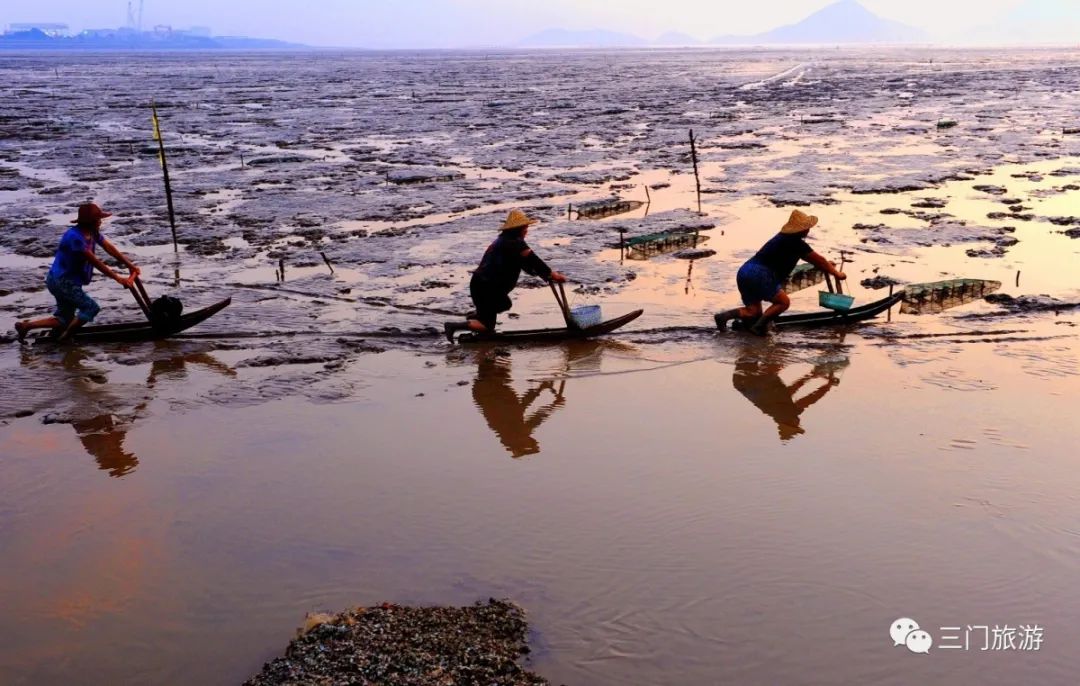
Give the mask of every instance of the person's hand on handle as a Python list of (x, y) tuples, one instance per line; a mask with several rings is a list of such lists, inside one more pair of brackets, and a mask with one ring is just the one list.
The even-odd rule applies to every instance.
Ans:
[(567, 280), (566, 276), (561, 273), (557, 271), (552, 271), (550, 277), (550, 281), (558, 283), (565, 283)]
[(847, 275), (844, 272), (837, 270), (834, 275), (837, 279), (842, 281), (847, 279)]

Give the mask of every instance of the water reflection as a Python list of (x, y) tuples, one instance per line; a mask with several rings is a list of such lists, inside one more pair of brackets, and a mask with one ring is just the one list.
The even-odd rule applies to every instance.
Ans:
[(135, 454), (123, 448), (129, 425), (127, 421), (111, 414), (103, 414), (89, 419), (72, 421), (72, 426), (84, 448), (97, 462), (100, 470), (107, 471), (111, 477), (121, 477), (133, 471), (139, 462)]
[[(138, 384), (110, 383), (105, 369), (88, 363), (93, 356), (81, 347), (73, 347), (62, 354), (58, 366), (55, 361), (42, 369), (41, 358), (24, 353), (22, 359), (24, 365), (47, 374), (48, 367), (62, 371), (64, 384), (56, 384), (57, 395), (50, 404), (58, 409), (57, 416), (67, 418), (87, 453), (96, 460), (99, 468), (113, 477), (122, 477), (132, 472), (139, 464), (138, 456), (124, 446), (127, 435), (137, 421), (146, 415), (147, 407), (153, 398)], [(189, 365), (199, 365), (222, 375), (235, 376), (236, 371), (205, 352), (185, 352), (172, 350), (167, 343), (158, 343), (151, 354), (158, 357), (151, 362), (145, 385), (146, 389), (154, 389), (161, 381), (184, 382), (188, 380)]]
[(781, 441), (787, 441), (806, 432), (801, 422), (804, 411), (819, 401), (840, 382), (840, 374), (850, 363), (847, 352), (841, 348), (824, 352), (813, 364), (811, 369), (791, 383), (786, 383), (780, 374), (793, 362), (784, 349), (763, 345), (748, 345), (735, 361), (732, 382), (735, 389), (775, 422)]
[(557, 410), (565, 405), (565, 380), (533, 382), (528, 390), (521, 394), (516, 391), (512, 383), (510, 355), (493, 353), (481, 356), (472, 389), (473, 399), (489, 426), (509, 453), (516, 458), (540, 453), (540, 445), (533, 436), (533, 432)]
[(473, 400), (489, 427), (512, 457), (517, 458), (536, 454), (541, 451), (540, 443), (534, 438), (534, 432), (558, 410), (566, 406), (566, 386), (568, 378), (599, 373), (603, 350), (613, 348), (629, 348), (609, 341), (580, 341), (565, 344), (556, 349), (560, 357), (553, 366), (546, 365), (541, 374), (552, 378), (541, 380), (530, 380), (526, 389), (520, 393), (514, 384), (511, 356), (507, 350), (499, 348), (477, 352), (477, 373), (472, 386)]

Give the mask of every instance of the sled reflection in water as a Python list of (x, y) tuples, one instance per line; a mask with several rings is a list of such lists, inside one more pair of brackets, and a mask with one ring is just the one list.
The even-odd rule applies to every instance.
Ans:
[(472, 386), (473, 399), (488, 425), (512, 457), (517, 458), (538, 454), (542, 448), (534, 436), (535, 431), (566, 404), (566, 386), (568, 378), (598, 373), (603, 350), (615, 344), (611, 342), (579, 341), (560, 345), (562, 359), (547, 371), (532, 370), (550, 378), (543, 380), (530, 380), (524, 392), (519, 393), (513, 382), (511, 355), (507, 350), (499, 348), (477, 352), (477, 373)]
[[(69, 398), (73, 404), (69, 411), (70, 423), (85, 451), (96, 460), (99, 468), (113, 477), (122, 477), (134, 471), (139, 462), (138, 456), (124, 446), (127, 434), (138, 420), (146, 415), (147, 408), (153, 397), (138, 385), (109, 383), (105, 370), (86, 364), (90, 356), (82, 348), (73, 348), (65, 353), (59, 364), (68, 382)], [(187, 382), (189, 364), (199, 365), (223, 375), (236, 376), (236, 371), (205, 352), (176, 353), (152, 361), (146, 382), (146, 389), (155, 389), (162, 382)], [(153, 350), (152, 355), (161, 354), (162, 350)]]
[(814, 361), (810, 370), (791, 383), (785, 382), (781, 375), (785, 368), (795, 363), (790, 354), (782, 349), (770, 346), (752, 345), (743, 350), (735, 362), (732, 379), (733, 387), (775, 422), (781, 441), (787, 441), (806, 431), (801, 422), (804, 411), (819, 401), (835, 386), (839, 384), (841, 372), (851, 363), (845, 349), (839, 346), (834, 350), (826, 350)]

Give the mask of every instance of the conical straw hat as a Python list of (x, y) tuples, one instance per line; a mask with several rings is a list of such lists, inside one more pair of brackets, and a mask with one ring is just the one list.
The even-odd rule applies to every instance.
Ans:
[(787, 223), (781, 228), (780, 233), (787, 234), (794, 234), (809, 230), (819, 222), (817, 216), (808, 215), (799, 210), (793, 210)]
[(499, 230), (506, 230), (522, 228), (529, 226), (537, 222), (537, 220), (529, 218), (521, 209), (512, 209), (509, 213), (506, 219)]

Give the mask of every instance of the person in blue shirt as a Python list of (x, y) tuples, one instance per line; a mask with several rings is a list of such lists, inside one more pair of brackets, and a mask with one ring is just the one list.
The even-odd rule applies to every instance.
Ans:
[[(59, 243), (53, 263), (46, 277), (46, 286), (57, 302), (52, 317), (29, 321), (16, 322), (15, 329), (21, 342), (29, 331), (43, 328), (62, 329), (59, 337), (62, 341), (84, 324), (93, 320), (101, 308), (82, 288), (91, 282), (94, 268), (126, 287), (130, 287), (140, 272), (137, 266), (106, 239), (100, 232), (102, 220), (112, 215), (95, 204), (89, 203), (80, 206), (75, 224), (64, 233)], [(97, 245), (126, 266), (130, 274), (124, 278), (103, 262), (96, 254)]]
[(478, 268), (474, 272), (470, 282), (470, 294), (476, 310), (468, 315), (465, 322), (449, 322), (444, 325), (444, 332), (451, 344), (457, 331), (467, 330), (482, 334), (494, 332), (498, 314), (509, 310), (512, 305), (509, 294), (516, 286), (522, 271), (548, 281), (566, 282), (565, 276), (549, 267), (525, 242), (529, 226), (536, 222), (518, 208), (510, 212), (501, 227), (499, 237), (489, 245)]
[[(794, 209), (786, 224), (752, 258), (742, 265), (737, 275), (737, 285), (745, 306), (716, 314), (714, 318), (719, 330), (725, 330), (728, 321), (737, 317), (745, 321), (751, 322), (750, 331), (758, 335), (766, 336), (770, 322), (790, 307), (790, 300), (782, 287), (801, 258), (840, 280), (847, 279), (846, 275), (825, 258), (814, 251), (805, 239), (819, 220), (815, 217)], [(769, 301), (771, 306), (762, 313), (762, 301)]]

